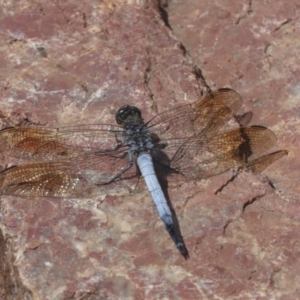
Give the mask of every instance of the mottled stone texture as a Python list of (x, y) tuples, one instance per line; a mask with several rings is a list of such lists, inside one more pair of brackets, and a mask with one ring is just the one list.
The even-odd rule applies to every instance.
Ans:
[[(243, 172), (230, 182), (231, 172), (206, 180), (169, 186), (169, 194), (190, 254), (188, 262), (183, 260), (162, 226), (143, 181), (130, 194), (122, 193), (90, 199), (28, 199), (12, 197), (1, 197), (1, 229), (4, 237), (0, 239), (0, 299), (244, 299), (300, 299), (300, 246), (298, 230), (300, 221), (300, 170), (298, 150), (300, 145), (299, 127), (300, 105), (299, 63), (300, 5), (295, 1), (210, 1), (186, 0), (162, 1), (163, 10), (155, 0), (57, 1), (35, 1), (23, 0), (2, 2), (0, 14), (0, 61), (1, 123), (3, 127), (28, 121), (49, 126), (64, 126), (87, 123), (114, 123), (114, 113), (121, 105), (132, 104), (140, 107), (146, 119), (170, 107), (196, 100), (208, 85), (212, 89), (227, 86), (235, 89), (245, 98), (241, 111), (252, 111), (254, 115), (252, 123), (270, 127), (278, 137), (277, 149), (288, 149), (289, 155), (276, 162), (260, 175)], [(215, 193), (222, 186), (222, 192)]]

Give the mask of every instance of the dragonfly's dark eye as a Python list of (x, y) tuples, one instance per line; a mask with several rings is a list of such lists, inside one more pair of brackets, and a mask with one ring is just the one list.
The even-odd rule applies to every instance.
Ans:
[(116, 122), (120, 125), (137, 125), (142, 123), (143, 122), (143, 118), (141, 116), (141, 112), (138, 108), (134, 106), (127, 105), (122, 107), (121, 107), (117, 112), (115, 116)]

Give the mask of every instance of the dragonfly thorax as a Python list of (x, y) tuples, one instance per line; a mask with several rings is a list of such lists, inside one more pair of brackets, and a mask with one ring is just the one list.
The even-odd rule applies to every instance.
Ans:
[(125, 105), (118, 110), (115, 117), (116, 122), (124, 128), (123, 137), (123, 143), (129, 147), (129, 151), (133, 153), (137, 153), (150, 150), (153, 146), (152, 140), (149, 134), (149, 131), (141, 115), (141, 111), (135, 106)]
[(154, 146), (151, 138), (146, 123), (141, 123), (143, 124), (135, 125), (129, 125), (124, 128), (123, 136), (123, 140), (125, 144), (129, 147), (129, 151), (133, 153), (138, 153), (150, 150)]

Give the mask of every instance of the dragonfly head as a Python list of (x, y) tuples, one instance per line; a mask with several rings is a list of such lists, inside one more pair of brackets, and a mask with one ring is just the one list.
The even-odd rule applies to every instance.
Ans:
[(117, 112), (115, 116), (115, 117), (117, 124), (118, 124), (124, 127), (131, 125), (138, 125), (143, 123), (143, 119), (141, 115), (141, 111), (136, 107), (135, 106), (125, 105), (126, 106), (122, 106)]

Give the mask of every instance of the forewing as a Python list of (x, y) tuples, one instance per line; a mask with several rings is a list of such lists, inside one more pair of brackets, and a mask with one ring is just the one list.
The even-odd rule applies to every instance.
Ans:
[(108, 125), (85, 125), (81, 126), (76, 126), (57, 129), (38, 127), (18, 127), (5, 129), (0, 131), (0, 151), (5, 155), (13, 157), (29, 159), (34, 159), (38, 161), (45, 161), (64, 160), (73, 157), (79, 157), (82, 153), (95, 152), (97, 149), (105, 152), (113, 150), (121, 139), (122, 131), (120, 127)]
[(226, 108), (230, 111), (223, 120), (223, 122), (218, 124), (220, 126), (215, 130), (217, 131), (227, 122), (240, 107), (242, 103), (241, 96), (233, 90), (229, 89), (220, 89), (206, 95), (195, 102), (191, 104), (184, 105), (164, 112), (158, 115), (148, 122), (148, 127), (154, 134), (158, 135), (161, 141), (163, 141), (176, 138), (176, 139), (187, 138), (199, 133), (203, 131), (214, 115), (218, 113), (218, 111), (223, 110)]

